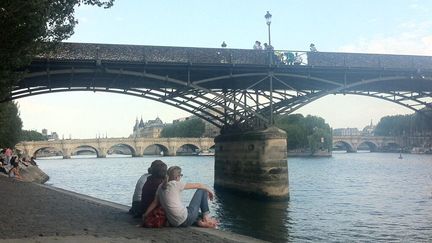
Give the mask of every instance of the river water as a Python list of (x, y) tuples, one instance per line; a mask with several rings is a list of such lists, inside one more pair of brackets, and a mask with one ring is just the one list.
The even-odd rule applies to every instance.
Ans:
[[(323, 241), (328, 242), (377, 241), (432, 242), (432, 155), (422, 155), (406, 154), (402, 159), (398, 159), (399, 154), (369, 153), (336, 153), (330, 158), (289, 158), (288, 163), (289, 168), (290, 198), (289, 202), (265, 202), (248, 199), (236, 195), (216, 192), (217, 197), (211, 204), (211, 213), (221, 221), (220, 229), (234, 232), (274, 242), (292, 242)], [(183, 180), (187, 182), (202, 182), (212, 186), (214, 181), (214, 158), (203, 156), (154, 157), (150, 156), (141, 158), (119, 157), (100, 159), (81, 157), (69, 160), (55, 159), (37, 160), (40, 166), (51, 178), (46, 184), (130, 206), (136, 181), (147, 169), (154, 159), (163, 159), (169, 166), (178, 165), (183, 168)], [(192, 191), (186, 191), (182, 200), (186, 203), (192, 196)]]

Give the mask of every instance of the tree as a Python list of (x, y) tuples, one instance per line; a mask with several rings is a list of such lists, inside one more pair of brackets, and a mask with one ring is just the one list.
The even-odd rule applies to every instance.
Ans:
[(203, 134), (205, 129), (205, 125), (203, 121), (201, 119), (197, 118), (193, 118), (188, 120), (171, 124), (165, 127), (161, 132), (161, 137), (167, 138), (172, 137), (202, 137)]
[(47, 140), (47, 137), (40, 133), (36, 131), (32, 130), (22, 130), (21, 137), (20, 136), (20, 141), (43, 141)]
[(312, 153), (320, 149), (326, 149), (330, 150), (332, 147), (332, 135), (330, 126), (326, 124), (324, 119), (319, 117), (309, 115), (306, 117), (300, 114), (292, 114), (290, 115), (285, 115), (276, 117), (275, 121), (275, 125), (287, 133), (287, 142), (289, 150), (300, 149), (309, 149)]
[(78, 22), (74, 17), (75, 7), (82, 4), (87, 5), (95, 5), (100, 7), (109, 8), (113, 5), (114, 0), (101, 1), (99, 0), (59, 0), (55, 1), (45, 0), (4, 0), (0, 2), (0, 100), (6, 98), (11, 89), (12, 85), (20, 78), (20, 73), (15, 72), (19, 69), (29, 64), (35, 55), (50, 48), (52, 43), (57, 43), (70, 37), (74, 32), (74, 27)]
[(5, 102), (0, 104), (0, 148), (10, 147), (14, 147), (19, 141), (20, 136), (22, 127), (22, 122), (19, 116), (19, 112), (17, 104), (14, 102)]
[(381, 118), (374, 131), (375, 135), (382, 136), (409, 136), (417, 134), (426, 133), (432, 133), (432, 123), (430, 122), (430, 118), (432, 115), (431, 108), (425, 108), (420, 111), (423, 113), (417, 113), (409, 115), (400, 115), (388, 116)]

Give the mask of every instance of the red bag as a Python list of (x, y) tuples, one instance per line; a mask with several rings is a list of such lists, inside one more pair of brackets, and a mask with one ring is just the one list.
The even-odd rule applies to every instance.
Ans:
[(159, 228), (165, 226), (167, 220), (166, 217), (165, 212), (161, 206), (158, 206), (152, 210), (147, 216), (144, 221), (144, 227), (153, 228)]

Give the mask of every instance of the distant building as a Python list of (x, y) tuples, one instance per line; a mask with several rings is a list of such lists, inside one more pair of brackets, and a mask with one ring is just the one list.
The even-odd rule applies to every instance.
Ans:
[(173, 120), (173, 124), (180, 122), (182, 122), (190, 119), (194, 116), (190, 116), (188, 117), (184, 117)]
[(370, 125), (366, 126), (362, 131), (362, 135), (367, 135), (372, 136), (374, 135), (374, 131), (376, 127), (374, 124), (373, 126), (372, 119)]
[(48, 141), (59, 140), (58, 134), (56, 132), (52, 132), (49, 136), (48, 134), (47, 137)]
[(48, 136), (48, 130), (44, 128), (43, 130), (42, 128), (42, 135), (46, 137)]
[(333, 129), (333, 136), (357, 136), (361, 134), (359, 130), (356, 128), (335, 128), (337, 129)]
[(145, 124), (142, 118), (138, 123), (138, 119), (137, 117), (136, 122), (133, 128), (133, 132), (131, 136), (129, 137), (136, 137), (155, 138), (159, 138), (162, 130), (165, 126), (161, 119), (158, 116), (156, 119), (152, 120), (148, 120)]
[(366, 136), (372, 136), (374, 135), (374, 131), (376, 127), (371, 121), (370, 125), (367, 126), (361, 130), (360, 130), (356, 128), (339, 128), (333, 129), (333, 136), (357, 136), (361, 135)]

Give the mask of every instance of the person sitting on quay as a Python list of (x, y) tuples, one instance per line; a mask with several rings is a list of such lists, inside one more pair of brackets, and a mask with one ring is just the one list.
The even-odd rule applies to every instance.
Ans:
[(5, 168), (6, 162), (5, 164), (4, 158), (0, 158), (0, 172), (1, 172), (7, 175), (8, 173), (7, 169)]
[(29, 163), (34, 166), (38, 166), (35, 160), (35, 157), (32, 156), (30, 159)]
[(6, 157), (6, 164), (9, 165), (11, 164), (10, 161), (12, 157), (13, 153), (12, 149), (8, 147), (4, 152), (4, 153)]
[(158, 163), (152, 166), (151, 169), (151, 174), (147, 179), (142, 189), (141, 204), (141, 212), (145, 212), (152, 202), (154, 200), (156, 192), (160, 184), (164, 182), (166, 178), (167, 174), (167, 166), (164, 162), (159, 163), (158, 161)]
[[(183, 175), (181, 172), (181, 168), (177, 166), (173, 166), (168, 169), (168, 176), (164, 182), (158, 188), (155, 198), (142, 217), (144, 222), (147, 215), (160, 204), (164, 210), (168, 221), (171, 226), (178, 227), (187, 227), (196, 224), (200, 227), (214, 228), (217, 224), (216, 220), (209, 216), (208, 198), (213, 201), (214, 193), (206, 185), (199, 183), (187, 183), (180, 181)], [(194, 194), (190, 202), (188, 207), (186, 207), (182, 204), (181, 197), (181, 192), (188, 189), (197, 189)], [(199, 212), (201, 209), (202, 218), (199, 217)]]
[(143, 174), (138, 180), (136, 184), (135, 189), (132, 200), (132, 206), (129, 211), (130, 215), (131, 214), (136, 218), (140, 218), (144, 212), (142, 210), (142, 205), (141, 201), (142, 197), (142, 193), (143, 187), (146, 182), (148, 178), (152, 173), (152, 168), (157, 165), (160, 164), (164, 164), (165, 166), (165, 163), (160, 160), (155, 160), (148, 169), (148, 173)]
[(13, 165), (12, 169), (10, 169), (8, 173), (9, 175), (9, 177), (19, 180), (22, 180), (23, 179), (20, 174), (19, 171), (19, 165), (18, 161), (12, 161), (13, 158), (17, 158), (16, 157), (12, 157), (11, 161), (12, 167)]

